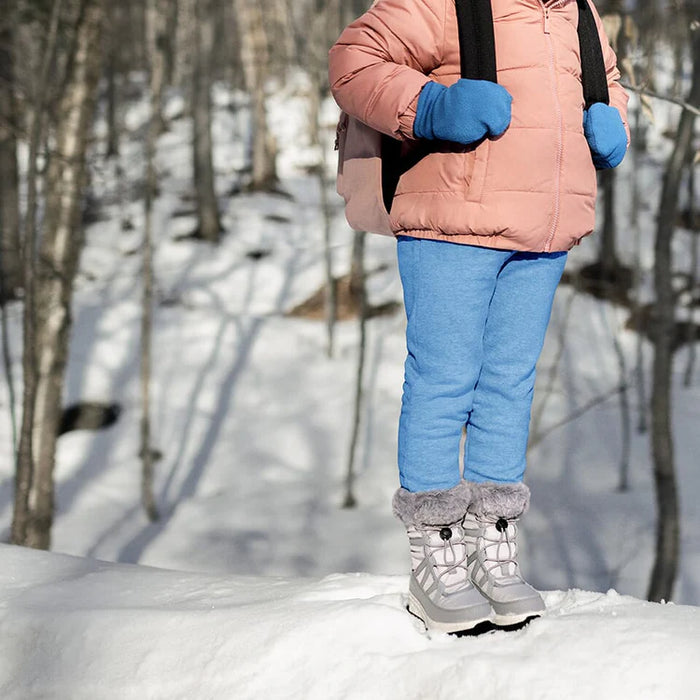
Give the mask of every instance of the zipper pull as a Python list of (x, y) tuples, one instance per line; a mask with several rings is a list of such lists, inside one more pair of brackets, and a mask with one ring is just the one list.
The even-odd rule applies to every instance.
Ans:
[(549, 9), (545, 7), (544, 10), (544, 33), (546, 34), (550, 34), (549, 21)]

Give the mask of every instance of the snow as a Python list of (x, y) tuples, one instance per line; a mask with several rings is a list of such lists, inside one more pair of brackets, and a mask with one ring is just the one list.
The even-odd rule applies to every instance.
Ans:
[(0, 550), (0, 696), (7, 700), (34, 698), (169, 699), (250, 698), (324, 700), (331, 698), (436, 700), (475, 695), (482, 700), (627, 698), (658, 700), (696, 697), (700, 691), (700, 608), (654, 604), (614, 593), (592, 593), (576, 590), (546, 592), (547, 614), (517, 632), (491, 631), (477, 637), (430, 635), (404, 610), (407, 577), (336, 573), (319, 579), (218, 576), (101, 562), (1, 545)]

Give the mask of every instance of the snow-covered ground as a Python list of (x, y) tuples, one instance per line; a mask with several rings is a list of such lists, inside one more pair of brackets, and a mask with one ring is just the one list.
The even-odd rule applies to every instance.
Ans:
[(700, 695), (700, 608), (654, 604), (611, 593), (546, 592), (547, 614), (517, 632), (494, 631), (475, 637), (430, 636), (404, 609), (407, 577), (336, 573), (320, 579), (218, 576), (98, 562), (0, 545), (0, 696), (5, 700), (49, 699), (54, 700), (248, 700), (326, 700), (338, 698), (364, 700), (437, 700), (476, 696), (482, 700), (679, 700)]
[[(155, 469), (160, 521), (149, 525), (139, 506), (138, 420), (139, 246), (143, 217), (140, 199), (142, 101), (128, 106), (120, 178), (113, 164), (96, 161), (91, 184), (101, 219), (90, 225), (75, 296), (73, 337), (65, 400), (116, 401), (123, 409), (116, 425), (99, 432), (75, 431), (59, 438), (54, 546), (55, 552), (197, 572), (176, 574), (0, 549), (3, 662), (13, 684), (1, 697), (23, 697), (16, 685), (36, 680), (34, 697), (52, 697), (45, 683), (62, 683), (70, 698), (88, 696), (91, 683), (104, 680), (99, 697), (221, 697), (216, 689), (245, 684), (250, 697), (286, 697), (281, 690), (299, 683), (301, 697), (448, 697), (448, 688), (493, 697), (670, 697), (691, 676), (680, 672), (698, 650), (698, 611), (689, 608), (646, 605), (615, 594), (549, 592), (549, 616), (521, 632), (471, 640), (427, 639), (400, 607), (409, 557), (404, 533), (389, 511), (396, 485), (395, 445), (405, 347), (403, 312), (370, 320), (365, 404), (357, 476), (357, 509), (340, 509), (352, 411), (358, 332), (354, 321), (339, 322), (335, 356), (328, 359), (323, 324), (285, 315), (323, 283), (322, 221), (317, 181), (306, 169), (319, 159), (306, 134), (306, 84), (297, 77), (271, 98), (271, 119), (280, 149), (281, 194), (230, 194), (246, 165), (247, 113), (239, 96), (217, 89), (214, 130), (218, 184), (225, 234), (217, 247), (185, 238), (195, 228), (191, 208), (189, 129), (178, 95), (169, 97), (170, 129), (160, 139), (158, 157), (161, 185), (155, 219), (157, 295), (153, 413), (156, 446), (163, 454)], [(616, 387), (621, 382), (612, 338), (617, 339), (632, 378), (637, 336), (625, 328), (628, 312), (561, 285), (542, 362), (534, 413), (537, 442), (530, 451), (528, 474), (534, 502), (524, 522), (524, 571), (541, 590), (588, 589), (644, 597), (653, 556), (655, 518), (648, 435), (632, 433), (630, 491), (617, 491), (621, 433)], [(677, 353), (674, 412), (683, 547), (675, 603), (700, 605), (700, 469), (700, 370), (689, 388), (681, 386), (687, 351)], [(638, 171), (641, 191), (640, 246), (644, 277), (649, 282), (660, 164), (669, 147), (657, 136)], [(392, 240), (368, 238), (371, 301), (401, 300)], [(7, 401), (3, 386), (0, 402), (0, 534), (9, 533), (13, 476)], [(621, 168), (620, 255), (631, 263), (638, 243), (628, 225), (631, 164)], [(351, 238), (338, 199), (332, 241), (338, 275), (349, 267)], [(504, 695), (496, 661), (509, 664), (505, 676), (547, 691)], [(20, 308), (9, 309), (16, 376), (20, 377)], [(571, 270), (597, 257), (594, 237), (570, 255)], [(679, 269), (687, 268), (689, 235), (681, 230), (675, 240)], [(412, 695), (399, 691), (412, 676), (420, 688)], [(326, 116), (330, 145), (335, 111), (329, 103)], [(631, 388), (632, 411), (638, 414), (638, 396)], [(583, 694), (571, 695), (564, 679)]]

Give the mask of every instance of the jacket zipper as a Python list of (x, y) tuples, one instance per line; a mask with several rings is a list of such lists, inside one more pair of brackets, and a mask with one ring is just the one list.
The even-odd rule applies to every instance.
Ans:
[(543, 15), (543, 31), (546, 36), (549, 50), (549, 67), (558, 127), (557, 152), (556, 163), (554, 212), (549, 233), (545, 242), (544, 252), (550, 252), (552, 242), (557, 231), (560, 215), (560, 207), (561, 169), (563, 154), (563, 116), (557, 88), (555, 59), (553, 43), (551, 37), (549, 22), (550, 17), (549, 13), (551, 8), (561, 4), (563, 0), (556, 0), (547, 4), (541, 0)]

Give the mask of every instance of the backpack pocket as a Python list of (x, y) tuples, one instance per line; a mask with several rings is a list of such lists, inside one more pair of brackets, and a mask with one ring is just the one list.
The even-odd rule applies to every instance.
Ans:
[(341, 113), (336, 132), (336, 148), (338, 152), (338, 172), (336, 188), (345, 201), (345, 214), (349, 225), (355, 230), (394, 236), (383, 194), (382, 141), (384, 135), (345, 113)]

